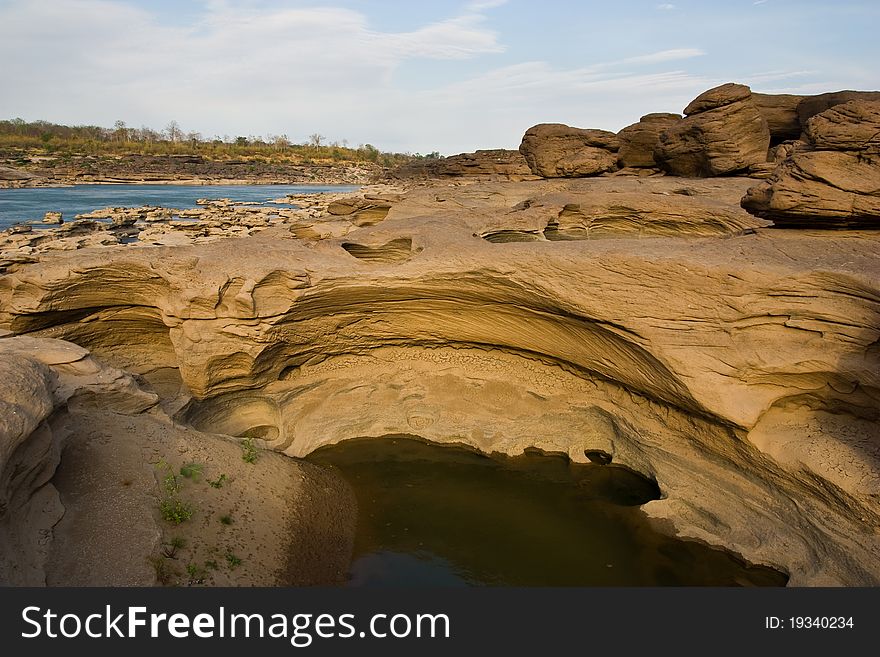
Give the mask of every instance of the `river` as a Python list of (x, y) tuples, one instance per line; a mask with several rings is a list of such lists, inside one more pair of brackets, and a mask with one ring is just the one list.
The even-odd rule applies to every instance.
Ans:
[(234, 201), (264, 203), (293, 194), (304, 194), (326, 192), (346, 192), (356, 190), (357, 186), (329, 185), (220, 185), (212, 186), (190, 185), (122, 185), (92, 184), (67, 187), (52, 187), (9, 189), (0, 189), (0, 231), (19, 222), (30, 221), (40, 222), (48, 211), (61, 212), (65, 221), (73, 220), (75, 215), (106, 207), (122, 207), (159, 206), (182, 209), (197, 207), (196, 200), (201, 198), (214, 199), (228, 198)]

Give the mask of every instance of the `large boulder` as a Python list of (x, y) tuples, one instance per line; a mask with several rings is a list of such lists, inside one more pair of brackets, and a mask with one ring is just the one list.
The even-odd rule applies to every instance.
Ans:
[(880, 153), (880, 98), (877, 102), (863, 101), (854, 101), (836, 106), (809, 119), (805, 129), (806, 136), (816, 150), (831, 150), (872, 153)]
[(802, 127), (798, 113), (798, 106), (807, 97), (802, 95), (782, 94), (770, 94), (752, 93), (752, 101), (767, 122), (771, 137), (771, 143), (777, 144), (787, 140), (797, 140), (802, 132)]
[(653, 156), (661, 168), (674, 175), (690, 177), (704, 177), (738, 173), (766, 162), (770, 136), (767, 122), (754, 104), (748, 86), (729, 83), (704, 92), (685, 108), (686, 118), (661, 133)]
[(620, 143), (616, 134), (605, 130), (575, 128), (562, 124), (540, 124), (527, 129), (519, 148), (533, 174), (547, 178), (558, 177), (580, 177), (597, 175), (617, 168), (617, 153)]
[(618, 154), (618, 161), (621, 167), (657, 167), (654, 158), (654, 150), (658, 144), (660, 134), (677, 123), (682, 119), (681, 115), (670, 113), (651, 113), (641, 117), (640, 121), (624, 128), (617, 134), (620, 144)]
[(806, 125), (807, 144), (797, 149), (779, 165), (774, 173), (765, 183), (749, 189), (741, 202), (742, 207), (756, 215), (773, 220), (777, 225), (792, 227), (835, 228), (880, 228), (880, 102), (857, 101), (834, 107), (811, 118)]

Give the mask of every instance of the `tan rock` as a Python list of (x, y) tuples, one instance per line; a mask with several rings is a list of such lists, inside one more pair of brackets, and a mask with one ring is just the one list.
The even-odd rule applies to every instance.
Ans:
[(682, 117), (676, 114), (666, 113), (654, 113), (642, 116), (639, 122), (623, 128), (618, 134), (620, 145), (618, 153), (618, 162), (621, 167), (656, 167), (657, 165), (654, 159), (654, 150), (658, 144), (660, 134), (680, 121)]
[(787, 94), (765, 94), (753, 92), (751, 98), (756, 107), (768, 124), (771, 137), (771, 143), (776, 144), (788, 140), (797, 140), (802, 132), (802, 127), (799, 115), (797, 111), (799, 104), (808, 96)]
[[(880, 584), (878, 409), (880, 405), (880, 272), (875, 232), (767, 231), (737, 207), (750, 181), (742, 178), (683, 180), (666, 176), (423, 185), (393, 203), (382, 223), (356, 229), (344, 214), (325, 217), (352, 227), (343, 237), (302, 242), (284, 226), (248, 237), (189, 246), (97, 249), (52, 254), (0, 277), (0, 327), (38, 337), (64, 336), (106, 360), (194, 396), (175, 416), (179, 426), (163, 425), (185, 450), (205, 430), (232, 436), (257, 436), (260, 445), (295, 457), (348, 437), (406, 433), (512, 455), (534, 446), (584, 463), (593, 449), (656, 481), (663, 496), (642, 509), (682, 536), (729, 548), (747, 560), (785, 570), (794, 585)], [(112, 420), (99, 409), (100, 398), (82, 395), (74, 403), (100, 427)], [(535, 237), (533, 241), (489, 241), (488, 234), (507, 229)], [(558, 231), (597, 233), (588, 239), (548, 240), (554, 220)], [(164, 440), (157, 426), (134, 424), (153, 441)], [(278, 514), (280, 494), (257, 496)]]
[(726, 84), (701, 94), (685, 110), (686, 118), (661, 133), (654, 157), (661, 168), (674, 175), (691, 177), (714, 176), (747, 171), (751, 166), (766, 163), (770, 137), (766, 121), (752, 102), (748, 88), (742, 85)]
[(875, 154), (880, 153), (880, 101), (865, 101), (857, 100), (835, 106), (831, 109), (814, 116), (808, 120), (805, 130), (806, 135), (816, 150), (829, 150), (859, 152)]
[(794, 147), (766, 182), (748, 190), (742, 201), (742, 207), (759, 216), (770, 219), (780, 226), (831, 228), (875, 228), (880, 226), (880, 109), (880, 102), (853, 101), (834, 107), (811, 118), (807, 124), (807, 135), (811, 144)]
[(399, 179), (450, 177), (472, 177), (517, 180), (529, 179), (533, 175), (520, 151), (500, 149), (478, 150), (473, 153), (464, 153), (441, 158), (422, 158), (413, 161), (392, 172), (391, 177)]
[(12, 167), (2, 166), (0, 169), (0, 181), (26, 181), (34, 178), (36, 176), (25, 170)]
[(854, 100), (875, 101), (880, 101), (880, 91), (857, 91), (847, 90), (843, 91), (833, 92), (806, 97), (798, 104), (797, 111), (802, 129), (806, 128), (807, 123), (810, 118), (831, 108)]
[(749, 189), (742, 200), (742, 206), (757, 215), (772, 220), (778, 225), (797, 227), (832, 227), (841, 228), (880, 227), (880, 155), (865, 156), (835, 151), (813, 151), (794, 154), (785, 160), (766, 183)]
[(708, 90), (699, 95), (685, 108), (683, 112), (685, 116), (689, 116), (726, 106), (734, 103), (750, 99), (751, 95), (751, 91), (749, 87), (745, 85), (734, 83), (726, 83)]
[(533, 174), (545, 177), (574, 177), (591, 176), (613, 170), (618, 166), (616, 153), (620, 145), (617, 136), (613, 133), (601, 130), (573, 128), (563, 124), (539, 124), (526, 131), (519, 149)]

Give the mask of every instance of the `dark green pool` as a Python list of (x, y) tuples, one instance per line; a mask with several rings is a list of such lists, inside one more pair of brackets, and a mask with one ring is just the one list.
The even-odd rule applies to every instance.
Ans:
[(771, 569), (748, 565), (721, 550), (657, 533), (637, 506), (659, 495), (655, 483), (615, 465), (573, 464), (566, 457), (529, 454), (519, 457), (489, 457), (461, 448), (431, 444), (406, 436), (350, 440), (315, 451), (308, 460), (338, 468), (354, 489), (358, 503), (357, 533), (349, 580), (352, 586), (452, 586), (485, 585), (532, 586), (785, 585), (786, 576)]

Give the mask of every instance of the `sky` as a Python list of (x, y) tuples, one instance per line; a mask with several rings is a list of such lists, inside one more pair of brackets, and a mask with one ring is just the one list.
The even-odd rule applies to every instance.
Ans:
[(880, 90), (879, 2), (875, 0), (684, 0), (669, 2), (638, 0), (571, 1), (551, 0), (342, 0), (327, 2), (289, 0), (0, 0), (0, 117), (111, 127), (119, 119), (131, 127), (164, 128), (171, 120), (206, 137), (287, 135), (292, 142), (304, 142), (314, 133), (351, 146), (370, 143), (385, 151), (452, 154), (483, 148), (517, 148), (527, 127), (549, 121), (616, 131), (650, 112), (679, 112), (700, 92), (724, 82), (740, 82), (767, 93), (816, 93), (845, 89)]

